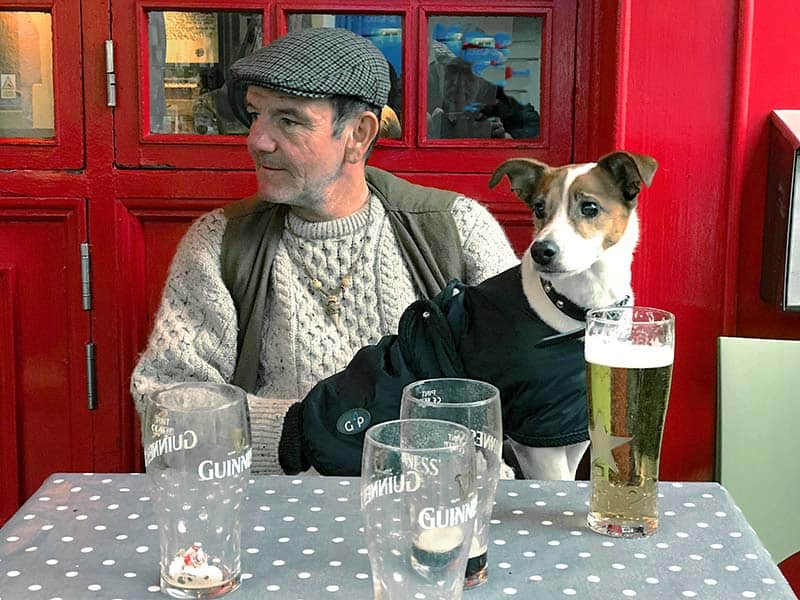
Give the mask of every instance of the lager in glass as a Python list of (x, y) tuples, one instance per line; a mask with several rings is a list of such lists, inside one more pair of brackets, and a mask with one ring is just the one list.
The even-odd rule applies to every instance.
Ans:
[(674, 316), (664, 311), (641, 307), (623, 307), (591, 311), (587, 317), (587, 333), (585, 343), (589, 428), (591, 440), (591, 494), (588, 524), (591, 529), (603, 534), (621, 537), (641, 537), (654, 533), (658, 526), (658, 475), (661, 444), (671, 381), (674, 352)]

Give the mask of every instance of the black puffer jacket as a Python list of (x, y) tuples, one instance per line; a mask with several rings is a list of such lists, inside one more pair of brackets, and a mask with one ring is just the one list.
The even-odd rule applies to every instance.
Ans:
[[(504, 434), (524, 445), (542, 447), (566, 445), (588, 440), (583, 340), (570, 340), (543, 348), (533, 347), (541, 339), (558, 333), (543, 322), (531, 309), (522, 291), (521, 274), (519, 265), (471, 288), (454, 279), (434, 300), (420, 300), (409, 306), (402, 316), (397, 335), (383, 337), (378, 344), (362, 348), (344, 370), (320, 382), (293, 411), (292, 421), (299, 444), (281, 444), (281, 466), (288, 472), (299, 472), (311, 466), (326, 475), (359, 475), (364, 432), (369, 425), (398, 418), (402, 387), (418, 379), (441, 377), (466, 377), (491, 382), (501, 391)], [(284, 430), (283, 439), (293, 434)]]

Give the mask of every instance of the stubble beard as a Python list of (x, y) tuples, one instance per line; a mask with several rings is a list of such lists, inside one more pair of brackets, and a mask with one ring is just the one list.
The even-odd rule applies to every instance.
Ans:
[(315, 220), (327, 220), (326, 215), (330, 212), (331, 188), (341, 177), (345, 166), (341, 163), (335, 172), (319, 180), (312, 182), (304, 181), (302, 186), (295, 194), (262, 194), (267, 202), (278, 204), (285, 204), (299, 216), (307, 220), (311, 217)]

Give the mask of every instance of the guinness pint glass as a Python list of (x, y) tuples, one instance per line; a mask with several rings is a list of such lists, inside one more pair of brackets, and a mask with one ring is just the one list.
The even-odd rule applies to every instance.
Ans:
[(153, 491), (153, 509), (160, 533), (160, 587), (163, 592), (174, 598), (195, 599), (217, 598), (237, 588), (240, 583), (240, 513), (248, 482), (251, 458), (250, 438), (247, 421), (246, 393), (231, 385), (208, 383), (182, 383), (157, 392), (148, 398), (143, 425), (143, 445), (146, 469)]
[(422, 419), (405, 419), (377, 424), (368, 429), (365, 436), (361, 475), (361, 503), (372, 573), (374, 600), (407, 600), (417, 598), (429, 600), (459, 600), (462, 596), (464, 575), (478, 511), (478, 497), (475, 478), (475, 449), (470, 430), (462, 425), (442, 420)]
[(589, 428), (591, 443), (591, 495), (587, 526), (596, 532), (617, 537), (641, 537), (653, 534), (658, 528), (658, 475), (662, 437), (671, 382), (674, 353), (674, 315), (661, 310), (642, 307), (613, 307), (588, 312), (585, 343)]
[(460, 378), (440, 378), (416, 381), (405, 387), (402, 395), (400, 417), (405, 418), (419, 418), (440, 419), (464, 425), (471, 432), (476, 454), (476, 488), (478, 492), (478, 511), (465, 575), (464, 588), (469, 589), (486, 581), (488, 577), (488, 564), (487, 560), (489, 528), (496, 490), (500, 475), (502, 448), (502, 416), (499, 391), (494, 385), (476, 380)]

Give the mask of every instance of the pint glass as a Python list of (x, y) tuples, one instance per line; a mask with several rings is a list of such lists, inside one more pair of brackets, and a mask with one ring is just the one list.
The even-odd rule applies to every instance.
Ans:
[(160, 533), (160, 583), (162, 591), (175, 598), (214, 598), (236, 589), (240, 582), (240, 508), (245, 496), (251, 459), (250, 439), (247, 418), (246, 393), (231, 385), (204, 383), (185, 383), (173, 386), (154, 394), (148, 398), (143, 425), (143, 445), (147, 475), (153, 487), (154, 511)]
[(481, 381), (455, 378), (442, 378), (418, 381), (406, 386), (402, 395), (400, 417), (405, 418), (424, 418), (441, 419), (461, 424), (470, 430), (475, 447), (476, 457), (476, 487), (478, 494), (478, 512), (464, 580), (464, 589), (470, 588), (484, 582), (488, 578), (487, 556), (489, 527), (495, 494), (499, 477), (502, 451), (502, 417), (499, 391), (495, 386)]
[(475, 487), (475, 453), (471, 432), (462, 425), (440, 420), (409, 419), (386, 422), (373, 426), (366, 432), (362, 459), (361, 502), (372, 572), (374, 599), (379, 600), (407, 600), (411, 598), (424, 598), (428, 600), (459, 600), (462, 594), (464, 574), (477, 511), (478, 496)]
[(662, 437), (671, 382), (674, 353), (674, 316), (666, 311), (642, 307), (616, 307), (590, 311), (587, 315), (585, 344), (589, 429), (591, 441), (591, 495), (587, 526), (596, 532), (617, 537), (642, 537), (654, 533), (658, 526), (658, 475)]

